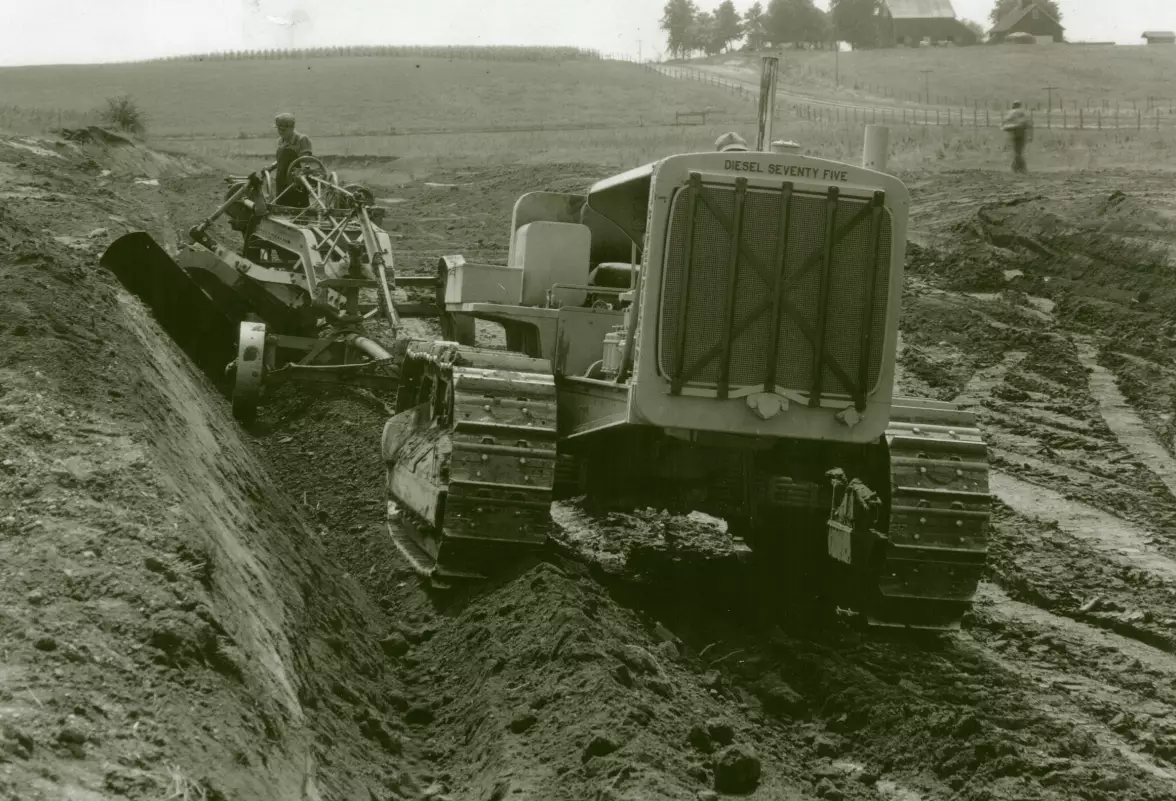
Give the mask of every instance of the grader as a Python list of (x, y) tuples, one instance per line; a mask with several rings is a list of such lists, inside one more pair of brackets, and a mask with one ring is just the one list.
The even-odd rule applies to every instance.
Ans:
[[(386, 210), (376, 206), (370, 191), (359, 185), (345, 185), (317, 158), (304, 155), (289, 165), (291, 187), (301, 188), (305, 205), (291, 205), (289, 188), (278, 194), (270, 169), (247, 177), (229, 176), (225, 200), (213, 214), (188, 231), (190, 241), (173, 258), (145, 232), (132, 232), (114, 241), (100, 260), (132, 291), (152, 306), (165, 329), (213, 379), (230, 390), (234, 415), (243, 422), (253, 421), (264, 391), (288, 380), (350, 384), (393, 392), (397, 385), (398, 359), (379, 340), (396, 342), (403, 318), (440, 316), (445, 331), (453, 321), (438, 309), (436, 276), (394, 276), (391, 237), (377, 226)], [(239, 252), (214, 239), (208, 229), (224, 214), (243, 238)], [(397, 302), (397, 295), (423, 290), (433, 296), (424, 302)]]

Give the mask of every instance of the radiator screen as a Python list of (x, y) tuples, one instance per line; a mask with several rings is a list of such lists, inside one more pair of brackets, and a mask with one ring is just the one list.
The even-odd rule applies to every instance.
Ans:
[[(736, 280), (729, 374), (730, 389), (765, 385), (773, 337), (776, 341), (775, 387), (809, 393), (813, 386), (814, 343), (811, 339), (817, 329), (829, 203), (826, 194), (791, 192), (783, 264), (778, 257), (784, 191), (748, 189), (745, 194), (741, 227), (742, 252)], [(695, 200), (689, 271), (686, 263), (690, 188), (684, 186), (674, 197), (668, 230), (659, 336), (659, 367), (667, 378), (675, 374), (681, 304), (688, 297), (684, 349), (685, 385), (713, 387), (719, 382), (733, 240), (731, 232), (702, 200)], [(882, 363), (890, 273), (891, 221), (888, 209), (880, 212), (877, 257), (871, 257), (873, 215), (870, 198), (841, 196), (836, 203), (831, 269), (828, 278), (822, 393), (853, 397), (860, 379), (863, 316), (867, 313), (867, 280), (870, 270), (875, 271), (867, 379), (861, 394), (868, 394), (877, 383)], [(698, 188), (731, 226), (735, 209), (735, 186), (707, 185)], [(778, 323), (772, 331), (772, 302), (781, 269), (785, 283)]]

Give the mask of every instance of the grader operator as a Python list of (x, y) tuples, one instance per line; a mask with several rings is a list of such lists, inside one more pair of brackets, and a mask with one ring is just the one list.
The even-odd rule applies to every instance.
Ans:
[(305, 207), (308, 202), (305, 188), (297, 182), (292, 180), (289, 174), (291, 165), (298, 159), (305, 156), (314, 156), (311, 141), (307, 135), (296, 130), (294, 114), (280, 113), (275, 118), (275, 123), (278, 133), (278, 140), (275, 161), (266, 168), (275, 172), (275, 178), (277, 194), (276, 198), (282, 201), (282, 205)]

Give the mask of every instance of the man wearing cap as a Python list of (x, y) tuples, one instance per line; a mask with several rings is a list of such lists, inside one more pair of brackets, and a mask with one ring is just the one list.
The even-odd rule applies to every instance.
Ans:
[(718, 152), (744, 152), (748, 151), (747, 143), (737, 132), (729, 132), (720, 136), (715, 143), (715, 147)]
[(1010, 110), (1003, 120), (1002, 129), (1010, 134), (1014, 150), (1013, 171), (1017, 173), (1024, 173), (1028, 171), (1024, 157), (1025, 144), (1032, 131), (1032, 120), (1022, 107), (1021, 101), (1014, 101)]
[[(291, 183), (287, 174), (290, 164), (299, 157), (312, 155), (312, 146), (309, 137), (295, 130), (295, 117), (289, 113), (281, 113), (276, 116), (275, 123), (279, 136), (275, 162), (268, 167), (276, 172), (276, 190), (279, 197)], [(305, 188), (294, 187), (282, 200), (281, 205), (306, 205)], [(300, 203), (290, 202), (297, 199)]]

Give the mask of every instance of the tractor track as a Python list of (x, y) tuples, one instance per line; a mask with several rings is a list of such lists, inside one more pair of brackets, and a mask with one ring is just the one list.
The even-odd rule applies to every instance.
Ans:
[[(691, 798), (713, 786), (716, 769), (752, 750), (762, 771), (751, 798), (938, 799), (1162, 799), (1176, 793), (1176, 602), (1172, 593), (1171, 492), (1164, 479), (1163, 392), (1140, 406), (1133, 374), (1101, 357), (1104, 341), (1124, 334), (1074, 305), (1073, 294), (1115, 306), (1117, 327), (1143, 313), (1106, 289), (1143, 278), (1106, 258), (1075, 273), (1032, 252), (976, 241), (977, 210), (1002, 201), (1005, 178), (978, 172), (912, 176), (918, 227), (930, 248), (911, 252), (901, 389), (974, 404), (990, 442), (997, 493), (1015, 501), (996, 508), (988, 579), (962, 633), (950, 638), (864, 635), (839, 625), (805, 635), (751, 625), (754, 601), (720, 525), (653, 511), (601, 517), (571, 503), (556, 506), (558, 549), (491, 582), (440, 597), (425, 592), (384, 533), (383, 475), (378, 446), (387, 403), (369, 392), (284, 386), (262, 407), (256, 427), (241, 431), (203, 382), (187, 377), (172, 347), (133, 382), (114, 370), (135, 371), (139, 351), (111, 352), (95, 363), (68, 361), (68, 353), (122, 341), (118, 329), (76, 324), (56, 285), (82, 285), (96, 314), (122, 319), (113, 288), (79, 267), (88, 252), (48, 238), (32, 251), (40, 225), (79, 240), (114, 213), (161, 232), (202, 217), (221, 191), (219, 175), (165, 175), (158, 189), (119, 185), (116, 211), (80, 199), (97, 185), (45, 157), (44, 174), (78, 199), (51, 220), (31, 205), (0, 214), (0, 275), (4, 316), (3, 343), (11, 344), (0, 399), (0, 442), (21, 448), (0, 476), (1, 500), (43, 485), (54, 497), (86, 487), (136, 511), (105, 530), (100, 548), (52, 531), (3, 529), (0, 547), (19, 547), (23, 566), (74, 571), (72, 593), (96, 592), (104, 614), (116, 615), (119, 587), (75, 572), (148, 564), (142, 586), (165, 588), (160, 557), (184, 548), (166, 535), (126, 534), (162, 519), (137, 461), (104, 464), (98, 485), (72, 455), (121, 454), (102, 434), (89, 446), (73, 434), (142, 425), (174, 450), (150, 457), (159, 476), (183, 475), (194, 495), (165, 496), (178, 509), (192, 508), (241, 537), (239, 549), (211, 556), (210, 615), (243, 654), (280, 653), (305, 724), (264, 703), (266, 689), (246, 682), (226, 686), (214, 669), (180, 661), (156, 666), (143, 656), (184, 635), (146, 632), (141, 652), (54, 600), (56, 651), (41, 651), (36, 634), (3, 655), (5, 708), (0, 779), (40, 776), (59, 790), (71, 782), (104, 798), (165, 796), (167, 763), (226, 798), (455, 798)], [(601, 171), (573, 165), (475, 170), (429, 177), (460, 184), (465, 191), (439, 194), (416, 182), (395, 189), (404, 200), (388, 220), (407, 250), (432, 244), (414, 217), (451, 216), (453, 241), (502, 242), (511, 202), (525, 190), (582, 186)], [(82, 399), (110, 386), (112, 418), (48, 424), (46, 403), (10, 375), (13, 365), (52, 376), (61, 397)], [(1152, 203), (1163, 199), (1157, 178), (1046, 178), (1039, 192), (1085, 221), (1085, 197), (1135, 182)], [(239, 635), (236, 605), (271, 590), (281, 603), (259, 607), (266, 627), (254, 640)], [(66, 658), (76, 643), (126, 654), (127, 673)], [(123, 752), (114, 745), (145, 728), (184, 748)], [(41, 626), (20, 583), (0, 596), (5, 612)], [(1026, 239), (1043, 238), (1027, 202), (1003, 223)], [(142, 685), (157, 699), (125, 721), (111, 700), (130, 705)], [(78, 760), (58, 720), (70, 708), (84, 740)], [(1120, 379), (1122, 402), (1085, 365), (1092, 356)], [(35, 447), (57, 449), (57, 479), (27, 457)], [(51, 670), (71, 672), (72, 701), (48, 692)], [(135, 603), (168, 611), (168, 590), (153, 590)], [(143, 315), (133, 341), (148, 348), (158, 332)], [(175, 593), (198, 593), (196, 568), (175, 580)], [(933, 216), (943, 197), (967, 195), (944, 221)], [(29, 507), (27, 523), (56, 520), (46, 507)], [(434, 266), (423, 256), (398, 266), (413, 272)], [(1150, 304), (1174, 303), (1157, 283)], [(72, 563), (48, 562), (52, 542)], [(174, 386), (167, 394), (149, 390), (168, 375)], [(108, 717), (76, 711), (100, 702)], [(198, 687), (194, 701), (171, 687)], [(68, 597), (47, 580), (44, 595)], [(199, 716), (219, 733), (202, 735)], [(129, 385), (142, 398), (121, 402)]]

